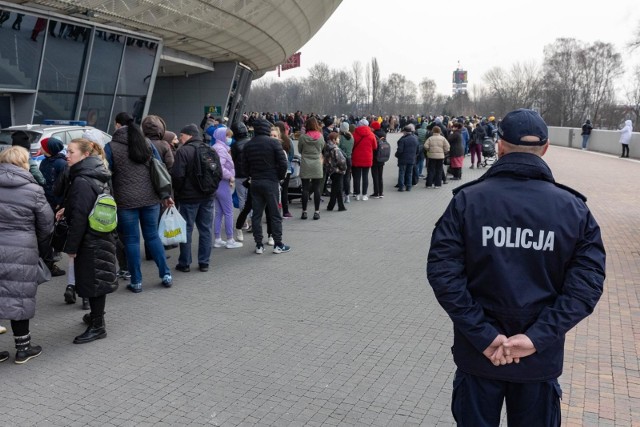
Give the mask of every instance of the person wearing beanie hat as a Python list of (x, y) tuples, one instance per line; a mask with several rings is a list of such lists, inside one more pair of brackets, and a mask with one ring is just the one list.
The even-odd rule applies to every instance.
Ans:
[(355, 200), (361, 200), (365, 201), (370, 200), (367, 193), (369, 181), (368, 176), (374, 160), (374, 153), (377, 148), (377, 140), (371, 129), (367, 120), (363, 118), (359, 122), (353, 133), (354, 141), (354, 147), (352, 153), (352, 169), (354, 189)]
[(184, 135), (188, 135), (190, 137), (196, 137), (200, 135), (200, 131), (199, 131), (197, 126), (193, 123), (192, 123), (185, 126), (180, 130), (180, 134)]
[(373, 192), (370, 197), (377, 199), (384, 198), (384, 190), (383, 175), (385, 162), (377, 161), (377, 156), (382, 141), (386, 142), (386, 132), (382, 129), (379, 121), (374, 120), (370, 122), (370, 126), (376, 138), (378, 146), (374, 152), (373, 161), (371, 168), (371, 172), (373, 184)]
[(357, 123), (357, 127), (365, 126), (369, 126), (369, 123), (367, 119), (365, 118), (363, 118)]
[(347, 121), (343, 121), (340, 125), (340, 132), (349, 132), (349, 122)]
[(499, 158), (481, 178), (454, 190), (453, 197), (433, 230), (426, 268), (428, 281), (438, 301), (453, 321), (453, 360), (456, 366), (451, 407), (455, 420), (468, 420), (471, 425), (499, 425), (504, 404), (509, 425), (560, 425), (560, 399), (562, 395), (558, 379), (563, 370), (565, 335), (577, 324), (593, 312), (603, 292), (606, 258), (600, 228), (581, 194), (556, 182), (550, 168), (542, 158), (548, 147), (548, 129), (539, 114), (531, 110), (517, 110), (505, 115), (499, 129)]
[(31, 143), (29, 135), (23, 131), (17, 131), (12, 134), (12, 146), (17, 146), (21, 147), (25, 149), (29, 152), (29, 171), (39, 185), (44, 186), (45, 184), (45, 180), (40, 171), (38, 165), (35, 161), (31, 156)]
[(175, 153), (179, 147), (180, 145), (179, 139), (175, 133), (170, 131), (165, 131), (164, 135), (163, 140), (167, 142), (171, 148), (173, 152), (175, 158)]
[(377, 121), (373, 121), (372, 123), (371, 121), (370, 127), (371, 127), (373, 131), (380, 130), (381, 128), (381, 126), (379, 122)]

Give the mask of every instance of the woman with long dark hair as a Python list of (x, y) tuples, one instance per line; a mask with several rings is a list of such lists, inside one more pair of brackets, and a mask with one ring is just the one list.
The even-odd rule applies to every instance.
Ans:
[(167, 206), (173, 205), (173, 200), (166, 196), (162, 201), (153, 186), (150, 173), (150, 160), (153, 155), (160, 160), (158, 153), (146, 139), (139, 127), (135, 124), (132, 116), (124, 111), (115, 117), (116, 128), (111, 141), (105, 147), (105, 153), (112, 175), (114, 197), (118, 205), (118, 228), (124, 244), (131, 280), (127, 288), (134, 293), (142, 292), (142, 285), (140, 245), (140, 228), (152, 258), (158, 267), (160, 280), (165, 287), (171, 287), (173, 283), (170, 269), (166, 261), (164, 248), (158, 234), (158, 220), (161, 202)]
[(279, 121), (274, 124), (280, 131), (280, 141), (286, 154), (287, 152), (288, 168), (289, 172), (281, 183), (281, 199), (283, 218), (291, 218), (292, 214), (289, 212), (288, 193), (288, 187), (290, 179), (291, 167), (293, 157), (295, 153), (293, 145), (289, 136), (289, 130), (288, 126), (285, 122)]

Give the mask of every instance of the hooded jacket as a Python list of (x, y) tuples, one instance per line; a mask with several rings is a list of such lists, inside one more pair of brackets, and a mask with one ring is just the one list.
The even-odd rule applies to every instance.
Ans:
[(141, 128), (144, 134), (150, 141), (159, 153), (161, 159), (170, 172), (174, 162), (174, 154), (169, 143), (164, 140), (165, 128), (164, 124), (159, 119), (157, 116), (146, 116), (141, 123)]
[(346, 131), (341, 131), (340, 134), (339, 147), (343, 152), (347, 160), (351, 160), (354, 142), (353, 136), (350, 132)]
[[(586, 199), (575, 191), (556, 183), (548, 166), (539, 156), (526, 153), (511, 153), (502, 157), (479, 179), (456, 189), (453, 198), (437, 223), (432, 235), (427, 264), (427, 277), (438, 301), (452, 319), (454, 327), (453, 357), (458, 368), (467, 373), (489, 379), (517, 382), (537, 382), (557, 378), (562, 372), (565, 334), (581, 320), (592, 312), (603, 291), (605, 272), (605, 252), (598, 225), (585, 203)], [(527, 335), (536, 347), (536, 353), (521, 359), (519, 363), (495, 367), (482, 353), (500, 333), (509, 336), (520, 333)]]
[(49, 237), (53, 228), (53, 213), (45, 197), (43, 188), (37, 184), (31, 173), (15, 165), (3, 163), (0, 167), (0, 232), (3, 242), (0, 246), (0, 319), (23, 320), (33, 318), (35, 314), (39, 252), (39, 247), (44, 248), (48, 245)]
[(116, 250), (114, 233), (100, 233), (89, 228), (88, 217), (99, 194), (106, 192), (111, 192), (110, 181), (111, 175), (101, 158), (94, 156), (90, 156), (69, 167), (69, 187), (65, 203), (65, 215), (69, 225), (69, 229), (65, 251), (69, 254), (75, 254), (76, 290), (79, 296), (86, 298), (104, 295), (115, 291), (118, 286), (116, 275)]
[(244, 175), (249, 177), (253, 180), (268, 180), (277, 182), (285, 178), (288, 169), (287, 158), (281, 144), (275, 139), (270, 137), (271, 126), (269, 122), (263, 119), (258, 119), (254, 121), (254, 132), (255, 136), (245, 145), (242, 155), (243, 159), (242, 163)]
[(325, 145), (324, 137), (320, 134), (312, 134), (307, 133), (300, 135), (298, 141), (298, 150), (301, 156), (300, 173), (300, 179), (318, 179), (323, 178), (323, 156), (322, 152)]
[(236, 140), (231, 146), (231, 156), (234, 163), (235, 173), (236, 178), (247, 178), (244, 174), (244, 165), (242, 164), (243, 158), (242, 153), (246, 144), (250, 140), (247, 135), (248, 134), (243, 133), (241, 134), (235, 134)]
[(359, 126), (353, 131), (354, 145), (352, 153), (352, 167), (371, 167), (373, 164), (373, 154), (377, 147), (377, 141), (375, 136), (369, 126)]
[(235, 168), (233, 160), (230, 153), (230, 150), (226, 143), (226, 139), (227, 127), (220, 127), (215, 130), (212, 137), (212, 149), (218, 154), (222, 170), (222, 179), (228, 181), (235, 177)]
[(621, 134), (619, 142), (622, 144), (629, 144), (631, 140), (632, 134), (632, 121), (630, 120), (626, 120), (624, 126), (621, 130)]

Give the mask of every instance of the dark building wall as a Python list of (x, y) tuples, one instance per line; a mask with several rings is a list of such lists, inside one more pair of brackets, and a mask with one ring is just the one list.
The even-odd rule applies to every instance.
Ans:
[(230, 91), (236, 73), (237, 63), (215, 63), (215, 71), (186, 76), (175, 76), (167, 77), (157, 76), (148, 114), (158, 115), (165, 120), (169, 129), (177, 133), (185, 124), (192, 123), (199, 125), (204, 115), (204, 106), (221, 106), (221, 116), (228, 116), (227, 109)]

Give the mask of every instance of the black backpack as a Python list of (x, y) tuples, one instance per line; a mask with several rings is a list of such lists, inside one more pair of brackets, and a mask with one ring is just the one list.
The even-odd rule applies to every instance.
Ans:
[(486, 129), (484, 125), (478, 124), (480, 125), (477, 125), (475, 130), (476, 134), (475, 138), (475, 142), (481, 144), (487, 136), (487, 134)]
[(390, 144), (386, 140), (386, 138), (379, 138), (377, 142), (378, 146), (375, 154), (375, 158), (376, 162), (380, 163), (384, 163), (388, 161), (390, 157), (391, 148)]
[(217, 190), (222, 177), (222, 169), (219, 157), (215, 150), (202, 142), (198, 142), (193, 144), (196, 150), (196, 162), (194, 170), (194, 176), (197, 187), (201, 192), (207, 195), (214, 194)]

